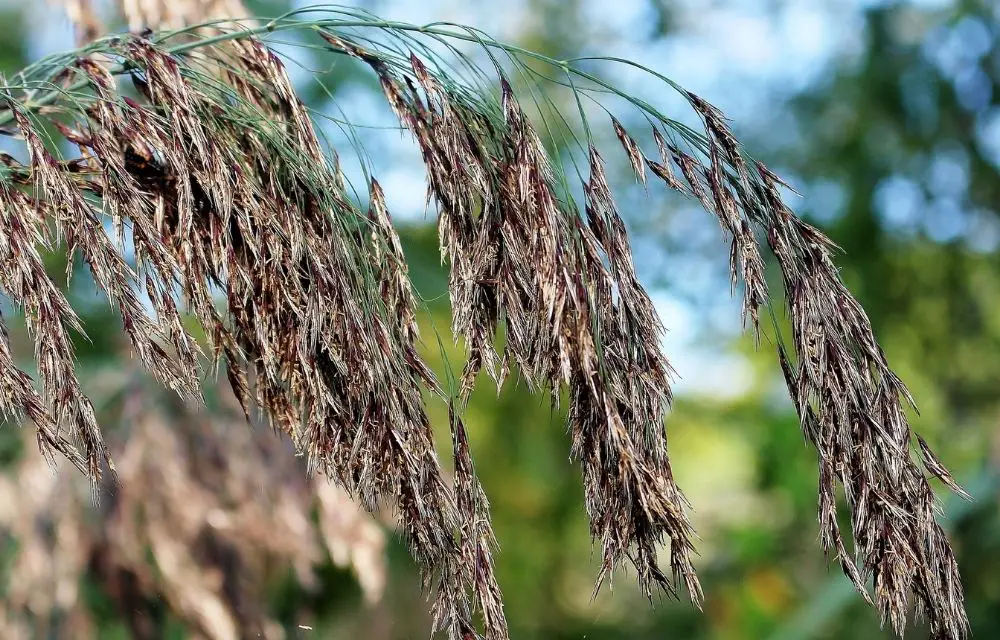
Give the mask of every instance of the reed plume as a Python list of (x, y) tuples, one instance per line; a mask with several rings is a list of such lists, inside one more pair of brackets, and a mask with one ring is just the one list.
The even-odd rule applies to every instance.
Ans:
[[(199, 394), (201, 350), (182, 320), (192, 313), (207, 334), (206, 354), (223, 368), (247, 415), (256, 408), (306, 455), (311, 468), (334, 479), (369, 509), (391, 500), (431, 595), (435, 627), (454, 638), (509, 636), (492, 558), (495, 541), (460, 415), (482, 369), (500, 385), (512, 371), (557, 402), (566, 393), (573, 457), (581, 465), (592, 534), (602, 547), (599, 587), (624, 562), (634, 567), (644, 593), (683, 586), (696, 604), (701, 598), (687, 504), (671, 473), (664, 422), (670, 402), (671, 368), (660, 348), (661, 322), (637, 275), (626, 231), (588, 123), (580, 159), (589, 167), (580, 200), (573, 199), (562, 164), (524, 109), (499, 52), (519, 74), (545, 64), (566, 79), (577, 102), (615, 94), (653, 124), (649, 136), (639, 137), (615, 118), (608, 122), (637, 178), (645, 184), (648, 170), (671, 189), (696, 199), (717, 219), (728, 239), (733, 285), (742, 285), (744, 318), (758, 334), (771, 330), (803, 432), (819, 452), (821, 539), (862, 593), (901, 634), (911, 598), (938, 638), (962, 638), (968, 627), (954, 554), (933, 513), (935, 503), (925, 470), (961, 492), (921, 439), (917, 441), (925, 471), (918, 467), (902, 403), (910, 397), (887, 363), (864, 312), (839, 279), (829, 239), (794, 216), (779, 196), (780, 179), (742, 150), (718, 109), (655, 73), (665, 87), (679, 92), (702, 121), (702, 132), (683, 125), (589, 71), (496, 41), (473, 29), (385, 21), (358, 10), (332, 8), (260, 22), (213, 23), (211, 32), (195, 29), (100, 39), (78, 51), (41, 60), (5, 83), (0, 125), (26, 145), (27, 161), (6, 157), (0, 176), (0, 286), (29, 319), (41, 392), (0, 348), (0, 381), (5, 410), (34, 420), (41, 450), (63, 454), (97, 481), (115, 466), (76, 375), (69, 332), (81, 329), (73, 311), (44, 269), (38, 251), (60, 244), (80, 254), (119, 315), (137, 360), (169, 387), (194, 398)], [(294, 30), (370, 67), (396, 117), (421, 150), (450, 279), (453, 330), (468, 347), (468, 360), (454, 393), (443, 388), (417, 353), (416, 304), (381, 187), (371, 179), (367, 212), (349, 198), (337, 160), (327, 155), (279, 57), (265, 45), (270, 34)], [(449, 404), (456, 471), (452, 482), (441, 471), (421, 393), (429, 389)], [(497, 90), (484, 82), (485, 73), (454, 44), (477, 44), (492, 60)], [(838, 528), (836, 485), (843, 486), (851, 516), (853, 553)], [(793, 338), (788, 345), (770, 319), (776, 302), (787, 303)], [(775, 296), (765, 277), (765, 248), (776, 260), (786, 296)], [(64, 158), (44, 143), (50, 130), (79, 149), (78, 157)], [(656, 550), (669, 543), (669, 570), (660, 567)], [(116, 242), (103, 232), (106, 221), (118, 230)], [(126, 96), (123, 79), (131, 80), (136, 98)]]
[(125, 376), (105, 375), (123, 396), (122, 426), (109, 446), (119, 460), (120, 486), (101, 485), (102, 502), (95, 510), (90, 493), (77, 474), (55, 474), (37, 450), (28, 449), (23, 459), (0, 478), (0, 534), (17, 538), (19, 548), (4, 584), (4, 597), (0, 606), (0, 635), (9, 640), (27, 640), (44, 633), (55, 637), (96, 638), (99, 633), (82, 586), (86, 578), (113, 598), (131, 638), (158, 638), (155, 602), (165, 602), (193, 635), (214, 640), (254, 637), (278, 640), (287, 636), (268, 610), (264, 584), (288, 568), (308, 595), (320, 587), (317, 571), (327, 557), (354, 573), (367, 603), (378, 604), (386, 583), (383, 529), (340, 489), (321, 476), (308, 477), (292, 446), (260, 428), (248, 429), (236, 406), (211, 416), (178, 399), (160, 398), (155, 389), (145, 388), (134, 372)]

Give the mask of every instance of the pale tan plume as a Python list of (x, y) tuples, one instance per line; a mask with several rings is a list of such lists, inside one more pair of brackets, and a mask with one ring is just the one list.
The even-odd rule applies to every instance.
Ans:
[[(241, 0), (116, 0), (115, 8), (133, 33), (139, 33), (146, 29), (157, 31), (175, 29), (215, 21), (221, 22), (201, 31), (214, 31), (231, 28), (237, 25), (252, 26), (252, 21), (248, 20), (249, 13)], [(92, 41), (105, 33), (106, 27), (97, 8), (101, 3), (94, 0), (49, 0), (50, 3), (61, 5), (68, 18), (74, 25), (78, 44), (82, 45)]]

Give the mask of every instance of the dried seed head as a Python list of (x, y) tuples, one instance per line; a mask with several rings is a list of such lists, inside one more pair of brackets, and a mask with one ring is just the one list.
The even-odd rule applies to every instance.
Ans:
[[(59, 87), (37, 94), (7, 86), (0, 123), (25, 140), (28, 164), (0, 155), (0, 289), (25, 314), (39, 372), (40, 392), (0, 343), (0, 387), (5, 412), (32, 418), (43, 450), (63, 452), (96, 479), (110, 460), (91, 405), (76, 374), (70, 336), (81, 324), (41, 260), (42, 249), (78, 251), (118, 313), (137, 360), (169, 386), (195, 396), (205, 355), (225, 368), (236, 398), (248, 415), (253, 405), (318, 469), (370, 509), (391, 500), (433, 600), (434, 625), (454, 637), (476, 637), (476, 615), (490, 639), (508, 636), (490, 550), (494, 541), (460, 413), (483, 368), (500, 384), (513, 367), (533, 388), (566, 395), (573, 456), (581, 465), (592, 534), (603, 546), (599, 585), (626, 559), (635, 567), (643, 590), (685, 588), (699, 602), (687, 505), (672, 475), (663, 423), (670, 401), (670, 366), (659, 349), (662, 327), (635, 271), (625, 223), (618, 212), (598, 149), (587, 147), (589, 170), (580, 207), (567, 192), (565, 177), (503, 76), (498, 97), (417, 57), (397, 53), (420, 28), (372, 23), (393, 45), (313, 23), (331, 48), (371, 66), (395, 115), (422, 152), (431, 197), (438, 206), (442, 255), (448, 263), (454, 332), (470, 352), (456, 398), (449, 398), (456, 471), (454, 484), (445, 481), (433, 444), (422, 391), (442, 393), (416, 349), (415, 302), (381, 188), (372, 180), (367, 216), (348, 199), (340, 166), (328, 158), (279, 58), (245, 31), (220, 44), (197, 30), (171, 50), (142, 37), (94, 44), (95, 53), (122, 66), (82, 58), (54, 72), (49, 63), (26, 69), (21, 85)], [(955, 557), (934, 517), (934, 498), (925, 475), (914, 459), (903, 404), (910, 397), (887, 363), (864, 312), (839, 279), (828, 238), (795, 217), (782, 201), (777, 176), (745, 156), (718, 110), (697, 96), (682, 92), (703, 121), (704, 136), (638, 106), (651, 121), (660, 161), (646, 160), (637, 141), (616, 118), (611, 124), (641, 182), (646, 165), (671, 188), (696, 198), (718, 221), (727, 238), (733, 282), (744, 286), (744, 316), (758, 332), (762, 305), (772, 305), (762, 255), (765, 241), (781, 273), (792, 326), (792, 344), (779, 343), (780, 362), (805, 434), (819, 452), (821, 540), (861, 592), (870, 578), (875, 605), (900, 633), (912, 598), (937, 637), (959, 638), (968, 631)], [(130, 3), (146, 24), (167, 25), (190, 4)], [(45, 122), (80, 149), (80, 157), (62, 161), (42, 142)], [(840, 530), (835, 497), (838, 484), (846, 491), (854, 544), (849, 551)], [(918, 438), (925, 469), (953, 487), (948, 471)], [(123, 97), (113, 74), (127, 71), (139, 98)], [(199, 321), (206, 337), (203, 349), (186, 330), (186, 314)], [(672, 579), (658, 564), (657, 547), (668, 540)], [(268, 29), (303, 27), (289, 20), (270, 23)], [(149, 297), (152, 313), (138, 303), (139, 286)], [(128, 236), (134, 267), (123, 258)], [(501, 327), (506, 339), (502, 350), (494, 346)]]
[(625, 129), (617, 119), (613, 117), (611, 117), (615, 133), (627, 154), (634, 173), (637, 179), (645, 185), (646, 181), (644, 158), (637, 142), (629, 135)]
[[(444, 85), (418, 58), (410, 57), (413, 77), (426, 99), (404, 89), (408, 79), (396, 77), (387, 67), (373, 62), (388, 99), (402, 125), (410, 130), (423, 154), (432, 193), (439, 206), (442, 249), (451, 266), (450, 286), (455, 332), (466, 339), (471, 351), (461, 390), (465, 397), (482, 365), (496, 378), (499, 362), (513, 361), (532, 388), (570, 389), (570, 427), (574, 440), (573, 454), (582, 464), (593, 533), (603, 546), (602, 582), (626, 557), (632, 562), (647, 593), (653, 584), (672, 590), (673, 584), (658, 567), (655, 549), (666, 539), (671, 540), (671, 561), (676, 580), (684, 580), (693, 599), (700, 600), (700, 589), (690, 561), (691, 531), (683, 498), (674, 483), (666, 455), (663, 421), (669, 400), (669, 367), (659, 350), (660, 326), (650, 301), (637, 281), (624, 225), (614, 205), (598, 152), (591, 148), (591, 177), (586, 187), (588, 225), (581, 224), (575, 211), (558, 201), (547, 153), (507, 82), (501, 79), (501, 113), (477, 110), (442, 89)], [(641, 155), (636, 142), (619, 126), (619, 134), (641, 176)], [(503, 354), (494, 351), (493, 337), (503, 323), (507, 341)], [(487, 601), (493, 590), (487, 585), (476, 588), (481, 601)], [(463, 452), (460, 422), (455, 435), (457, 452)], [(496, 139), (490, 146), (475, 144), (486, 135)]]

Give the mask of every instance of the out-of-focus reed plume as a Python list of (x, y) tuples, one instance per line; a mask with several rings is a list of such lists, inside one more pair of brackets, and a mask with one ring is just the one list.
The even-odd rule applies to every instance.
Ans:
[(383, 529), (344, 492), (322, 476), (309, 477), (293, 447), (261, 428), (248, 428), (240, 416), (199, 413), (180, 403), (151, 403), (154, 392), (138, 397), (134, 392), (126, 400), (122, 423), (110, 448), (118, 459), (119, 483), (101, 485), (102, 500), (95, 509), (90, 490), (78, 474), (56, 474), (35, 446), (27, 446), (22, 460), (0, 479), (0, 533), (19, 542), (0, 609), (0, 635), (11, 640), (32, 638), (45, 631), (61, 637), (93, 637), (90, 610), (81, 591), (85, 578), (110, 593), (133, 638), (157, 637), (150, 612), (162, 601), (198, 636), (218, 640), (247, 637), (284, 638), (280, 624), (269, 615), (264, 589), (267, 579), (291, 566), (300, 585), (316, 585), (315, 571), (328, 554), (336, 564), (353, 570), (367, 602), (378, 602), (386, 582)]

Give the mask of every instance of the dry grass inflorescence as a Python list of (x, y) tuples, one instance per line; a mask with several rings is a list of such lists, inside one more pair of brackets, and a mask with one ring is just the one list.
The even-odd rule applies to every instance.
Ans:
[[(573, 456), (582, 468), (592, 535), (601, 547), (600, 585), (624, 562), (633, 568), (645, 593), (682, 587), (700, 604), (688, 505), (671, 472), (664, 421), (670, 402), (671, 368), (660, 348), (661, 323), (637, 275), (625, 227), (587, 123), (583, 151), (582, 199), (573, 199), (562, 165), (523, 106), (510, 75), (547, 65), (581, 102), (609, 95), (622, 99), (652, 126), (641, 137), (613, 117), (609, 122), (637, 179), (659, 178), (667, 188), (696, 199), (717, 219), (729, 243), (733, 286), (742, 285), (745, 322), (774, 342), (805, 435), (819, 453), (821, 541), (861, 592), (901, 634), (912, 600), (937, 637), (960, 638), (968, 629), (955, 557), (935, 516), (929, 474), (961, 492), (921, 439), (915, 446), (903, 407), (911, 398), (886, 361), (864, 312), (842, 282), (832, 260), (833, 244), (783, 204), (780, 178), (745, 154), (718, 109), (658, 75), (702, 120), (701, 132), (681, 124), (587, 70), (504, 44), (469, 28), (389, 22), (356, 10), (332, 8), (260, 22), (240, 22), (232, 5), (209, 27), (98, 39), (75, 52), (46, 58), (4, 82), (0, 119), (4, 134), (24, 142), (25, 160), (4, 155), (0, 173), (0, 288), (24, 314), (34, 342), (38, 384), (15, 362), (5, 341), (0, 349), (0, 393), (6, 413), (31, 418), (41, 452), (63, 454), (96, 482), (117, 470), (75, 370), (70, 332), (81, 331), (78, 318), (43, 265), (40, 253), (57, 246), (80, 256), (119, 315), (136, 359), (163, 384), (190, 400), (198, 399), (204, 358), (222, 367), (247, 417), (257, 410), (307, 458), (311, 469), (334, 480), (370, 511), (389, 501), (424, 576), (436, 627), (454, 638), (507, 638), (508, 632), (492, 558), (495, 542), (461, 416), (481, 369), (500, 385), (510, 372), (567, 404)], [(469, 348), (465, 371), (454, 385), (441, 385), (417, 353), (416, 300), (381, 187), (371, 178), (367, 207), (350, 199), (336, 156), (327, 153), (279, 58), (265, 43), (271, 34), (291, 31), (368, 65), (396, 117), (421, 150), (449, 275), (454, 331)], [(451, 479), (442, 472), (421, 394), (427, 389), (449, 404), (455, 472)], [(131, 25), (175, 27), (196, 22), (185, 8), (199, 3), (122, 2)], [(493, 82), (453, 45), (471, 42), (490, 55)], [(851, 517), (852, 551), (838, 525), (837, 487), (842, 486)], [(774, 257), (785, 295), (774, 295), (765, 277), (765, 250)], [(86, 2), (70, 2), (87, 42), (94, 38)], [(774, 307), (786, 304), (792, 339), (782, 339)], [(202, 345), (187, 330), (186, 315), (194, 315), (208, 338)], [(670, 568), (659, 566), (657, 550), (668, 543)], [(75, 155), (57, 153), (58, 138), (79, 150)], [(121, 464), (126, 491), (134, 473)], [(155, 531), (137, 536), (155, 545)]]
[(122, 420), (130, 425), (127, 437), (109, 438), (118, 463), (119, 487), (101, 487), (103, 495), (95, 516), (90, 493), (74, 474), (55, 474), (37, 448), (28, 448), (24, 458), (0, 480), (0, 531), (17, 539), (20, 547), (8, 572), (13, 576), (0, 603), (0, 636), (10, 640), (25, 640), (41, 636), (99, 638), (81, 578), (85, 575), (113, 599), (131, 638), (159, 638), (155, 611), (165, 603), (196, 637), (226, 640), (250, 637), (277, 640), (286, 636), (265, 606), (265, 585), (290, 569), (307, 593), (320, 587), (317, 571), (328, 555), (336, 564), (353, 569), (366, 601), (374, 604), (381, 598), (386, 579), (385, 538), (382, 528), (342, 490), (321, 476), (308, 477), (292, 446), (262, 428), (247, 429), (240, 411), (208, 417), (179, 401), (150, 404), (156, 390), (126, 384)]

